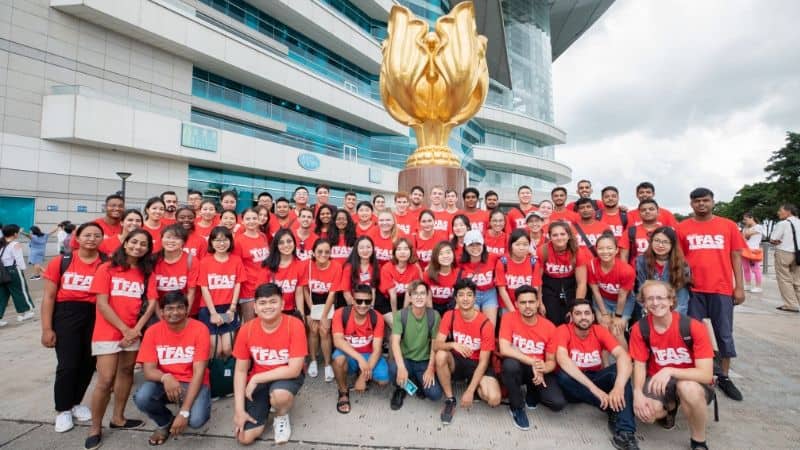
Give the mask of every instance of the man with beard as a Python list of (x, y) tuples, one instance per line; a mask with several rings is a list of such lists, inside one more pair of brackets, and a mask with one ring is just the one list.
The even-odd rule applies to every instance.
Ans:
[(177, 194), (173, 191), (164, 191), (160, 196), (161, 201), (165, 204), (165, 210), (164, 214), (161, 219), (161, 223), (166, 226), (176, 223), (176, 218), (175, 214), (177, 210), (178, 206), (178, 198)]
[(475, 187), (468, 187), (462, 192), (462, 197), (464, 204), (464, 213), (470, 221), (471, 229), (479, 231), (482, 234), (488, 231), (489, 214), (487, 211), (478, 209), (478, 201), (481, 193)]
[[(187, 297), (180, 291), (173, 291), (164, 295), (160, 302), (163, 320), (148, 328), (143, 338), (136, 362), (142, 363), (145, 381), (135, 394), (134, 401), (138, 408), (154, 421), (157, 427), (149, 439), (150, 446), (163, 444), (169, 436), (178, 437), (188, 426), (194, 429), (202, 427), (209, 419), (211, 411), (211, 403), (207, 362), (209, 357), (210, 341), (208, 328), (199, 321), (189, 318), (189, 307)], [(175, 415), (166, 407), (171, 403), (177, 404), (179, 412)]]
[(415, 216), (423, 209), (424, 189), (420, 186), (415, 186), (410, 189), (409, 194), (410, 207), (407, 210)]
[(529, 186), (523, 185), (518, 188), (518, 198), (519, 202), (518, 207), (513, 207), (508, 211), (506, 223), (506, 233), (510, 235), (515, 229), (526, 228), (526, 219), (529, 214), (538, 209), (533, 203), (533, 191)]
[[(628, 354), (608, 330), (594, 322), (594, 314), (590, 302), (577, 298), (570, 307), (571, 321), (560, 326), (556, 333), (556, 359), (561, 371), (557, 372), (557, 379), (566, 399), (573, 403), (587, 403), (607, 412), (609, 430), (613, 432), (612, 444), (618, 449), (639, 450), (635, 435), (636, 428), (633, 412), (633, 399), (631, 386), (629, 382), (632, 370), (631, 360)], [(603, 368), (602, 351), (607, 351), (614, 356), (616, 363)]]
[(625, 229), (628, 227), (629, 220), (627, 210), (620, 207), (619, 202), (619, 190), (614, 186), (605, 186), (601, 192), (601, 198), (603, 206), (603, 210), (600, 214), (600, 221), (609, 225), (619, 245)]
[[(578, 180), (576, 192), (579, 198), (586, 198), (591, 200), (595, 210), (603, 210), (603, 204), (591, 198), (593, 191), (592, 184), (590, 180), (583, 179), (579, 181)], [(577, 212), (577, 202), (570, 202), (566, 207), (570, 210)]]
[[(591, 199), (586, 198), (580, 198), (575, 203), (580, 220), (572, 224), (576, 232), (579, 247), (588, 250), (594, 257), (598, 257), (595, 245), (597, 240), (605, 231), (610, 231), (610, 227), (605, 223), (596, 220), (596, 211)], [(626, 243), (623, 247), (628, 247)]]
[[(641, 202), (645, 200), (654, 200), (655, 189), (652, 183), (645, 181), (636, 186), (636, 197)], [(658, 211), (658, 216), (657, 220), (660, 225), (665, 226), (669, 226), (675, 229), (678, 223), (671, 212), (665, 208), (660, 207)], [(639, 214), (639, 212), (634, 210), (630, 212), (628, 219), (631, 225), (638, 225), (644, 221)]]
[[(104, 239), (111, 238), (115, 238), (122, 233), (122, 227), (121, 220), (125, 209), (124, 198), (118, 194), (111, 194), (105, 198), (105, 215), (94, 220), (100, 227), (103, 231)], [(78, 241), (73, 234), (69, 241), (70, 251), (79, 249)]]
[(640, 219), (640, 224), (631, 224), (627, 229), (622, 239), (628, 243), (627, 248), (620, 248), (620, 256), (622, 260), (633, 264), (638, 256), (643, 254), (648, 250), (651, 233), (661, 226), (658, 218), (660, 209), (656, 201), (652, 199), (645, 199), (640, 202), (637, 212)]
[(554, 206), (550, 218), (550, 222), (563, 221), (570, 223), (574, 223), (578, 221), (579, 217), (571, 208), (567, 208), (566, 204), (567, 196), (567, 192), (566, 188), (560, 186), (552, 189), (551, 192), (551, 200)]
[(491, 215), (499, 206), (499, 196), (494, 190), (490, 190), (485, 193), (484, 200), (485, 210)]

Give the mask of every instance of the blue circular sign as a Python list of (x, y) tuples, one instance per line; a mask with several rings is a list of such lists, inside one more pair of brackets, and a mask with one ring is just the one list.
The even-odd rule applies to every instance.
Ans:
[(315, 171), (319, 169), (321, 164), (319, 159), (316, 155), (309, 153), (304, 153), (298, 156), (297, 161), (300, 167), (308, 171)]

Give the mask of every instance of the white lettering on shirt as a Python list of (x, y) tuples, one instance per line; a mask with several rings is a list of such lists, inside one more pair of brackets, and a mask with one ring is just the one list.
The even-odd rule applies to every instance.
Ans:
[(251, 258), (253, 263), (261, 262), (267, 259), (269, 255), (269, 247), (262, 247), (260, 248), (251, 248), (250, 251)]
[(557, 264), (548, 262), (546, 264), (546, 272), (550, 274), (569, 274), (572, 270), (572, 265)]
[(691, 234), (686, 237), (689, 246), (689, 250), (712, 249), (725, 249), (725, 239), (723, 235), (719, 234), (714, 235), (702, 234)]
[(434, 230), (439, 231), (447, 231), (448, 229), (449, 224), (447, 220), (440, 219), (436, 219), (434, 222)]
[(143, 283), (139, 282), (130, 281), (124, 278), (112, 277), (111, 281), (112, 287), (110, 295), (115, 296), (134, 298), (140, 298), (144, 291), (144, 287)]
[(252, 346), (250, 349), (251, 354), (255, 363), (261, 366), (273, 366), (288, 365), (290, 354), (288, 349), (273, 349), (256, 346)]
[(187, 346), (183, 347), (179, 346), (157, 345), (156, 349), (158, 360), (160, 365), (185, 364), (193, 363), (193, 358), (195, 350), (195, 346)]
[(599, 366), (603, 363), (602, 362), (599, 350), (595, 350), (591, 352), (582, 352), (573, 348), (570, 352), (571, 354), (571, 358), (578, 368), (591, 368)]
[(515, 289), (523, 285), (532, 285), (532, 275), (525, 276), (521, 276), (509, 274), (506, 274), (506, 283), (508, 289)]
[(465, 345), (469, 348), (473, 350), (479, 350), (481, 345), (481, 337), (475, 337), (453, 330), (453, 338), (455, 342)]
[(652, 352), (655, 358), (656, 365), (665, 366), (687, 364), (691, 364), (693, 360), (687, 348), (681, 347), (676, 349), (674, 348), (668, 348), (662, 349), (653, 347)]
[(68, 290), (88, 292), (93, 280), (93, 275), (84, 275), (73, 272), (65, 272), (62, 278), (61, 289)]
[(162, 291), (176, 291), (184, 289), (187, 283), (187, 276), (170, 276), (156, 275), (156, 286), (157, 290)]
[(371, 344), (373, 340), (373, 335), (365, 336), (355, 336), (345, 335), (344, 337), (347, 342), (352, 346), (358, 348), (367, 346)]
[(297, 279), (290, 280), (275, 280), (275, 283), (281, 287), (282, 293), (291, 293), (295, 292), (297, 283)]
[(311, 292), (318, 294), (322, 294), (330, 292), (331, 284), (333, 283), (321, 281), (319, 280), (309, 279), (308, 285)]
[(603, 283), (599, 282), (598, 285), (599, 289), (611, 294), (618, 294), (619, 292), (620, 285), (619, 284), (611, 283)]
[(491, 284), (493, 280), (493, 271), (488, 271), (486, 272), (476, 273), (471, 276), (471, 278), (477, 286), (487, 286)]
[(351, 247), (341, 246), (333, 246), (331, 250), (331, 258), (339, 259), (343, 259), (349, 257), (351, 253), (352, 249)]
[(527, 355), (540, 355), (540, 356), (544, 354), (545, 346), (545, 342), (537, 342), (533, 340), (525, 338), (516, 334), (512, 334), (512, 345), (517, 348), (523, 353)]
[(434, 298), (451, 298), (453, 291), (453, 287), (431, 286), (430, 288), (431, 292), (431, 296)]
[(207, 277), (209, 290), (230, 289), (234, 288), (236, 281), (236, 275), (209, 273)]
[(431, 260), (432, 250), (418, 250), (417, 252), (417, 256), (419, 260), (424, 262), (428, 262)]

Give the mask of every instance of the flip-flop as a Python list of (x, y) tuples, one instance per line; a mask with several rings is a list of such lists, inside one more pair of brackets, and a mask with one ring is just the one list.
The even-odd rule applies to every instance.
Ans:
[(112, 422), (109, 423), (109, 427), (112, 429), (131, 429), (140, 427), (145, 423), (141, 420), (135, 419), (127, 419), (123, 425), (117, 425)]
[[(337, 411), (341, 414), (349, 414), (351, 410), (350, 407), (351, 407), (349, 397), (349, 391), (341, 391), (337, 394), (339, 394), (339, 399), (336, 405)], [(343, 406), (347, 406), (347, 410), (343, 410)]]
[(148, 439), (148, 444), (151, 446), (159, 446), (165, 443), (169, 437), (169, 428), (159, 428), (154, 431)]

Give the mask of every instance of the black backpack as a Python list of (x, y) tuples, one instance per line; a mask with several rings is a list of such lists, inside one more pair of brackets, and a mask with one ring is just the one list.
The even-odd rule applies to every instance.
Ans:
[[(436, 336), (436, 330), (434, 329), (435, 323), (435, 311), (431, 308), (426, 307), (425, 312), (425, 316), (430, 339), (434, 339)], [(407, 326), (410, 308), (403, 308), (400, 312), (400, 320), (403, 328), (401, 335), (401, 342), (403, 338), (404, 338)]]
[(594, 257), (598, 257), (598, 254), (594, 244), (592, 244), (588, 237), (577, 222), (573, 224), (573, 225), (583, 241)]
[[(507, 272), (508, 268), (508, 259), (505, 255), (501, 255), (499, 259), (505, 271)], [(534, 269), (536, 265), (537, 261), (537, 260), (535, 255), (531, 255), (529, 259), (531, 269)]]
[[(457, 310), (451, 310), (452, 316), (451, 322), (448, 335), (447, 334), (446, 342), (454, 342), (453, 333), (454, 329), (455, 315), (458, 313)], [(489, 320), (488, 318), (485, 318), (480, 327), (480, 333), (482, 334), (483, 327), (484, 327)]]
[[(342, 315), (342, 319), (343, 331), (345, 331), (352, 311), (352, 306), (348, 305), (343, 308)], [(370, 309), (368, 314), (371, 325), (373, 330), (375, 329), (377, 322), (378, 318), (377, 317), (377, 313), (372, 309)]]
[[(73, 252), (71, 253), (62, 255), (62, 258), (60, 262), (59, 274), (59, 286), (60, 284), (60, 280), (68, 269), (72, 261)], [(100, 252), (98, 253), (101, 263), (108, 262), (108, 256)]]

